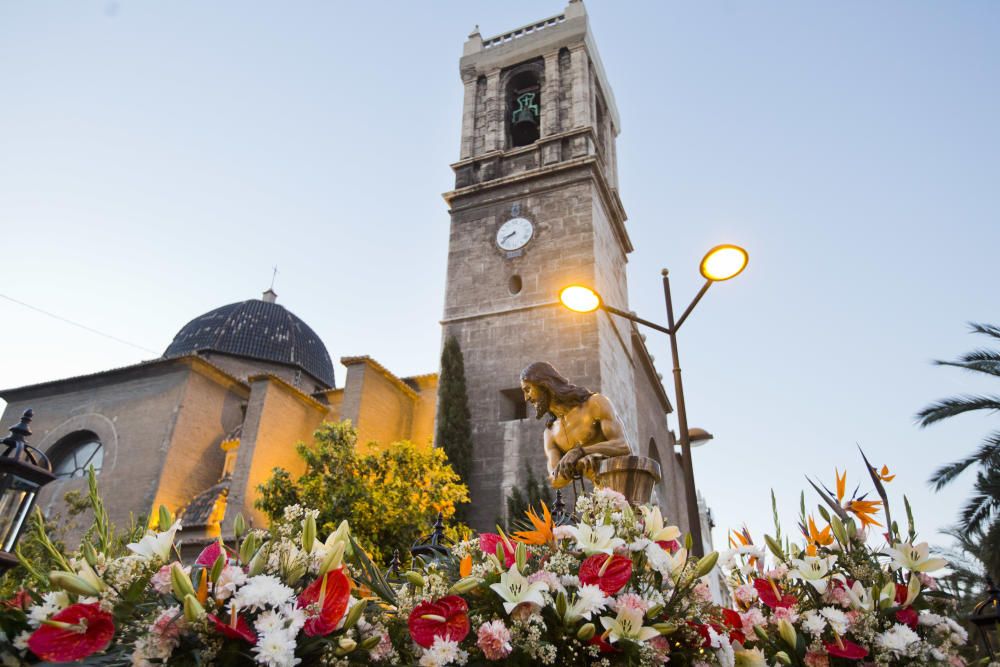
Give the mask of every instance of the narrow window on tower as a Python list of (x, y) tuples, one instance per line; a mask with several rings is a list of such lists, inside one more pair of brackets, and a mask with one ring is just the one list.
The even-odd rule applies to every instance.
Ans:
[(522, 389), (518, 388), (501, 390), (500, 421), (510, 421), (526, 419), (528, 415), (527, 410), (527, 406)]
[(535, 142), (540, 137), (541, 99), (539, 80), (535, 72), (531, 71), (523, 71), (513, 76), (508, 84), (507, 103), (508, 112), (507, 117), (511, 147), (527, 146)]

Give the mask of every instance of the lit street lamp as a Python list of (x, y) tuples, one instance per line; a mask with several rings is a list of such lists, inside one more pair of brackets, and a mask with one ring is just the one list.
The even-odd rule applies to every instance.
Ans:
[(18, 424), (11, 427), (9, 436), (0, 442), (0, 510), (0, 575), (18, 563), (17, 558), (14, 554), (15, 548), (35, 501), (39, 489), (55, 479), (48, 458), (42, 453), (26, 443), (24, 439), (32, 434), (28, 426), (34, 413), (29, 409), (24, 412)]
[(660, 325), (604, 303), (600, 295), (592, 289), (581, 285), (572, 285), (561, 290), (559, 297), (564, 306), (576, 312), (587, 313), (600, 309), (667, 334), (670, 339), (679, 431), (681, 448), (689, 529), (692, 536), (694, 555), (701, 557), (704, 552), (691, 454), (693, 435), (701, 440), (707, 440), (703, 431), (696, 436), (688, 427), (676, 336), (677, 331), (713, 283), (728, 280), (740, 274), (747, 267), (748, 253), (739, 246), (724, 244), (709, 250), (701, 261), (700, 271), (706, 282), (679, 318), (675, 322), (669, 279), (668, 269), (661, 270), (667, 317), (667, 327)]

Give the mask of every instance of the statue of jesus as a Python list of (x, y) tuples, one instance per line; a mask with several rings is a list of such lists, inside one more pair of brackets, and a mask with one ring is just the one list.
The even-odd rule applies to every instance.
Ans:
[(535, 407), (537, 419), (546, 418), (546, 428), (543, 435), (544, 448), (548, 462), (549, 482), (557, 489), (567, 485), (577, 476), (582, 475), (594, 481), (598, 462), (603, 458), (631, 454), (630, 447), (625, 439), (623, 426), (608, 398), (570, 383), (548, 362), (534, 362), (524, 369), (520, 377), (525, 399)]

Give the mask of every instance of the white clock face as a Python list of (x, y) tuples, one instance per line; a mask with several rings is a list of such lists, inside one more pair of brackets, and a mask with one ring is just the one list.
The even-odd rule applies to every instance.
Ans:
[(511, 251), (519, 249), (523, 247), (529, 242), (533, 235), (533, 224), (528, 220), (521, 217), (516, 217), (506, 221), (499, 229), (496, 238), (496, 242), (499, 247), (504, 250)]

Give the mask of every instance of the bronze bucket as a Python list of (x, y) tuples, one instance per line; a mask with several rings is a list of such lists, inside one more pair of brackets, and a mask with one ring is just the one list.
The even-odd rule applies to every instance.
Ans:
[(661, 471), (660, 464), (653, 459), (646, 457), (629, 455), (606, 458), (600, 462), (597, 469), (596, 480), (599, 487), (608, 488), (623, 494), (628, 500), (633, 505), (650, 503), (653, 485), (661, 480)]

